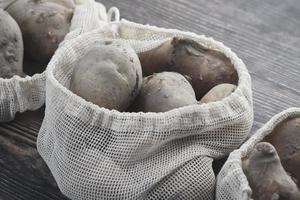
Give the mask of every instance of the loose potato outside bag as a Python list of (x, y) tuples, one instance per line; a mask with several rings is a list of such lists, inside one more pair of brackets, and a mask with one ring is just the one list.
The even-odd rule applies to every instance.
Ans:
[(252, 191), (247, 180), (247, 178), (243, 171), (242, 166), (242, 159), (250, 153), (253, 149), (255, 145), (263, 140), (266, 136), (270, 134), (277, 125), (289, 117), (300, 116), (300, 108), (290, 108), (272, 117), (263, 127), (262, 127), (246, 142), (238, 149), (232, 152), (224, 165), (221, 170), (217, 178), (217, 182), (216, 197), (217, 200), (251, 200)]
[[(17, 112), (23, 112), (27, 110), (35, 110), (41, 107), (45, 102), (45, 72), (39, 74), (35, 74), (33, 77), (27, 76), (24, 78), (17, 76), (7, 79), (0, 78), (0, 121), (7, 121), (12, 120)], [(103, 15), (102, 13), (106, 13), (105, 7), (101, 4), (95, 5), (93, 0), (79, 1), (80, 0), (74, 1), (76, 6), (73, 17), (71, 23), (70, 32), (66, 36), (63, 42), (59, 43), (61, 47), (65, 41), (75, 38), (81, 34), (85, 32), (93, 30), (94, 28), (105, 27), (107, 20), (107, 15)], [(0, 7), (3, 8), (7, 7), (14, 0), (0, 0)]]
[(111, 29), (117, 31), (111, 40), (119, 40), (132, 46), (136, 52), (142, 52), (156, 47), (166, 40), (175, 36), (190, 38), (207, 47), (219, 50), (229, 57), (238, 72), (239, 80), (237, 89), (229, 96), (220, 101), (207, 104), (187, 106), (162, 113), (136, 113), (122, 112), (101, 108), (72, 93), (69, 89), (71, 75), (76, 62), (96, 43), (104, 43), (102, 29), (83, 34), (72, 40), (66, 41), (64, 45), (60, 47), (50, 62), (46, 72), (46, 108), (44, 121), (38, 136), (37, 147), (39, 152), (49, 167), (62, 193), (73, 200), (114, 199), (214, 199), (215, 189), (215, 176), (212, 170), (212, 159), (223, 157), (239, 146), (247, 136), (252, 125), (253, 115), (251, 80), (248, 72), (243, 62), (227, 47), (211, 38), (177, 30), (159, 28), (117, 19), (110, 24)]

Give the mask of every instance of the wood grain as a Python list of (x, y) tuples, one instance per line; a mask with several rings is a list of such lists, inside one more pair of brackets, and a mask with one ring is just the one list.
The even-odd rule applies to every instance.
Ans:
[(0, 199), (7, 200), (52, 200), (67, 199), (60, 192), (47, 166), (36, 150), (36, 140), (37, 134), (41, 125), (44, 114), (44, 108), (34, 112), (26, 112), (22, 114), (18, 114), (12, 122), (0, 124)]
[[(101, 0), (107, 8), (114, 6), (118, 7), (123, 18), (143, 24), (149, 24), (167, 28), (174, 28), (193, 32), (213, 37), (231, 48), (246, 64), (252, 77), (254, 106), (255, 115), (253, 128), (251, 132), (252, 134), (275, 114), (287, 108), (300, 105), (300, 9), (299, 0), (288, 0), (284, 1), (278, 0), (229, 0), (225, 3), (221, 0), (189, 0), (166, 0), (162, 1), (156, 0), (149, 1), (135, 0)], [(7, 123), (0, 123), (0, 200), (50, 200), (67, 199), (60, 192), (54, 180), (44, 162), (36, 151), (36, 139), (43, 117), (43, 109), (35, 112), (28, 112), (17, 115), (14, 121)], [(224, 160), (214, 164), (217, 172)]]

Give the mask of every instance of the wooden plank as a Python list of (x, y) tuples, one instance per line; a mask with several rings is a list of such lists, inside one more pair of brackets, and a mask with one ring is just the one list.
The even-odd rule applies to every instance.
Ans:
[(41, 125), (44, 114), (44, 108), (43, 108), (33, 112), (26, 112), (22, 114), (17, 114), (16, 118), (12, 122), (0, 124), (0, 199), (7, 200), (31, 200), (29, 199), (38, 200), (50, 200), (67, 199), (60, 192), (47, 166), (36, 150), (36, 139), (38, 131)]

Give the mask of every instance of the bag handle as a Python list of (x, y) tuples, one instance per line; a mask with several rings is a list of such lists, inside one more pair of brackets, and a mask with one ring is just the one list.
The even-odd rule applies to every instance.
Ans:
[[(115, 7), (111, 7), (108, 12), (108, 23), (117, 22), (121, 21), (120, 20), (120, 14), (119, 9)], [(116, 20), (112, 21), (113, 17), (113, 15), (115, 19)]]

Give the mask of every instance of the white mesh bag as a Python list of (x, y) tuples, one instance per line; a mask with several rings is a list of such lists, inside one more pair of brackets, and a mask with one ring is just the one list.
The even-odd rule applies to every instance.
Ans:
[(209, 38), (191, 33), (142, 25), (124, 20), (118, 21), (118, 13), (115, 8), (116, 21), (107, 24), (114, 33), (112, 39), (121, 41), (131, 45), (137, 53), (156, 47), (166, 40), (174, 36), (191, 38), (207, 47), (221, 51), (230, 58), (238, 73), (239, 81), (236, 91), (221, 101), (207, 104), (187, 106), (162, 113), (136, 113), (120, 112), (99, 107), (72, 93), (69, 89), (71, 73), (76, 62), (92, 47), (94, 43), (103, 41), (103, 29), (96, 30), (86, 33), (66, 42), (56, 52), (49, 64), (46, 73), (46, 104), (45, 117), (38, 137), (37, 146), (38, 150), (50, 169), (62, 193), (73, 200), (120, 199), (200, 199), (209, 200), (214, 199), (215, 187), (215, 176), (212, 170), (212, 162), (214, 158), (219, 158), (227, 155), (241, 144), (247, 136), (252, 125), (253, 119), (251, 80), (244, 63), (228, 48), (221, 43)]
[[(27, 110), (36, 110), (44, 104), (45, 100), (45, 73), (37, 74), (31, 77), (28, 76), (24, 78), (17, 76), (7, 79), (0, 78), (0, 121), (7, 121), (12, 120), (17, 112), (23, 112)], [(71, 23), (70, 32), (66, 35), (65, 41), (70, 40), (85, 32), (92, 30), (96, 28), (103, 27), (104, 21), (107, 21), (107, 15), (101, 15), (101, 13), (106, 13), (105, 7), (101, 4), (97, 4), (95, 7), (94, 1), (87, 0), (82, 2), (78, 1), (74, 1), (75, 5), (75, 9), (73, 17)], [(0, 0), (0, 8), (5, 8), (11, 3), (16, 0)], [(63, 41), (60, 45), (63, 45)]]
[(300, 108), (290, 108), (278, 114), (273, 117), (248, 140), (238, 149), (232, 152), (224, 165), (221, 170), (217, 178), (217, 182), (216, 197), (217, 200), (251, 200), (252, 191), (250, 187), (246, 177), (242, 169), (242, 159), (252, 151), (255, 145), (264, 139), (264, 137), (271, 133), (276, 126), (283, 121), (289, 117), (298, 116), (300, 115)]

